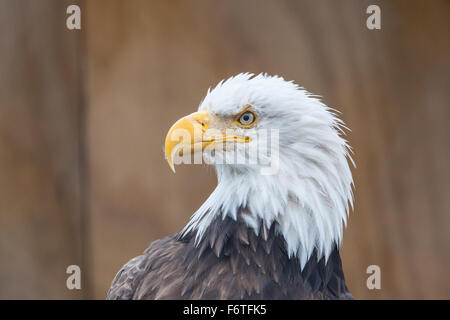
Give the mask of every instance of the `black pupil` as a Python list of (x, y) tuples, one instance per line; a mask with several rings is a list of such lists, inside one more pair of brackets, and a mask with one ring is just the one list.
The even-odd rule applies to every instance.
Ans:
[(250, 116), (247, 114), (243, 116), (243, 118), (244, 122), (248, 122), (250, 120)]

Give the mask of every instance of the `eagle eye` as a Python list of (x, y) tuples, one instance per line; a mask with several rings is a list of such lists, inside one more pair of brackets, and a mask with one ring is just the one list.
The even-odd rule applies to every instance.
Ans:
[(247, 110), (238, 117), (237, 122), (241, 125), (245, 127), (248, 127), (252, 125), (256, 120), (256, 115), (251, 111)]

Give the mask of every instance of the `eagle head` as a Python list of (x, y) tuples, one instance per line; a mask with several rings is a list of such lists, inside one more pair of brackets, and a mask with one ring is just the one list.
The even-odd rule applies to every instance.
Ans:
[(244, 222), (258, 233), (262, 223), (269, 227), (276, 223), (277, 232), (285, 237), (288, 255), (299, 257), (302, 267), (315, 249), (319, 257), (328, 257), (334, 245), (340, 245), (342, 233), (353, 198), (352, 192), (353, 182), (348, 162), (353, 163), (347, 141), (343, 138), (345, 125), (337, 116), (337, 112), (324, 104), (319, 99), (291, 81), (286, 81), (282, 77), (263, 74), (256, 75), (243, 73), (221, 82), (213, 89), (208, 91), (197, 111), (179, 120), (170, 128), (165, 141), (165, 156), (173, 172), (175, 163), (206, 163), (215, 166), (219, 183), (211, 195), (192, 217), (181, 234), (196, 230), (196, 242), (202, 241), (202, 236), (213, 219), (230, 217), (236, 220), (241, 217)]

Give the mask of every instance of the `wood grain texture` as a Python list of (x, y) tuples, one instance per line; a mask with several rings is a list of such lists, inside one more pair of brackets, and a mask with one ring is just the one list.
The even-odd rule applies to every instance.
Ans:
[[(450, 81), (450, 5), (448, 1), (395, 0), (391, 1), (328, 0), (240, 1), (202, 1), (87, 0), (81, 2), (83, 30), (70, 33), (65, 27), (65, 9), (70, 1), (26, 1), (0, 0), (0, 222), (0, 297), (94, 297), (103, 300), (115, 274), (127, 260), (142, 253), (151, 241), (179, 231), (215, 187), (215, 178), (211, 169), (199, 166), (179, 166), (174, 176), (165, 162), (162, 148), (166, 131), (175, 120), (195, 110), (208, 88), (222, 79), (244, 71), (279, 74), (322, 96), (325, 103), (343, 112), (342, 118), (352, 130), (348, 137), (355, 152), (355, 208), (344, 236), (342, 255), (347, 284), (355, 298), (450, 298), (450, 143)], [(86, 284), (81, 293), (68, 292), (65, 286), (65, 267), (69, 264), (83, 264)], [(378, 3), (382, 11), (382, 30), (373, 31), (366, 29), (366, 7)], [(382, 290), (368, 290), (366, 268), (373, 264), (380, 265), (382, 273)]]
[(79, 34), (69, 32), (65, 26), (65, 10), (69, 1), (2, 1), (0, 3), (0, 207), (0, 299), (35, 299), (78, 298), (83, 297), (86, 291), (69, 291), (66, 287), (66, 267), (72, 264), (83, 266), (81, 196), (80, 142), (79, 137), (82, 94), (80, 87), (81, 79), (79, 62), (80, 44)]

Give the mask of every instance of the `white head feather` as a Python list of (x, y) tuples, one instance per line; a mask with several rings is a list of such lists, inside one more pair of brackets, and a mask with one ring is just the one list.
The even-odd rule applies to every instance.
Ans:
[[(244, 215), (245, 222), (257, 233), (260, 229), (259, 222), (263, 221), (268, 227), (274, 222), (278, 223), (277, 231), (285, 237), (288, 255), (299, 257), (303, 269), (315, 248), (320, 259), (323, 255), (327, 259), (334, 245), (340, 245), (349, 210), (349, 205), (353, 206), (353, 181), (348, 161), (353, 162), (349, 153), (350, 149), (345, 139), (342, 138), (344, 125), (333, 110), (321, 102), (318, 98), (292, 82), (286, 81), (281, 77), (262, 74), (254, 76), (245, 72), (220, 83), (213, 89), (209, 91), (200, 105), (199, 110), (207, 110), (219, 116), (237, 115), (245, 105), (250, 104), (258, 116), (258, 123), (254, 128), (244, 129), (247, 136), (255, 136), (260, 129), (279, 129), (279, 167), (277, 173), (272, 175), (262, 175), (258, 165), (240, 164), (215, 164), (219, 184), (211, 195), (192, 217), (182, 234), (193, 230), (197, 231), (197, 242), (201, 240), (204, 232), (215, 217), (228, 215), (236, 220), (239, 208), (246, 207), (252, 215)], [(238, 154), (244, 155), (248, 150), (236, 143)], [(246, 148), (256, 147), (250, 142)]]

